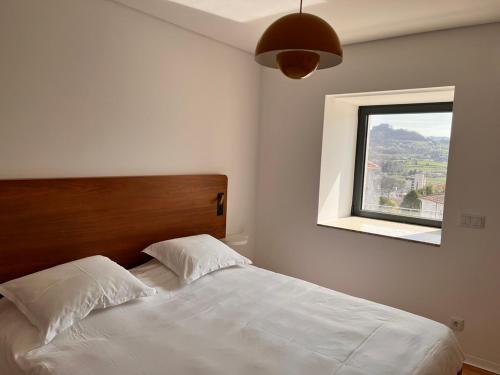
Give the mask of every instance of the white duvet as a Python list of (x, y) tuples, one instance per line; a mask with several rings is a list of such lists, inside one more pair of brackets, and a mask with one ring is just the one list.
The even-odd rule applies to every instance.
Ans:
[(398, 310), (340, 293), (305, 282), (251, 266), (235, 267), (210, 274), (188, 286), (180, 287), (174, 274), (155, 260), (132, 270), (134, 274), (147, 284), (158, 289), (159, 294), (116, 307), (94, 312), (82, 321), (58, 336), (51, 343), (37, 348), (37, 332), (9, 301), (0, 300), (0, 375), (48, 374), (57, 375), (236, 375), (277, 374), (348, 375), (456, 375), (460, 368), (463, 357), (453, 333), (446, 327), (433, 321)]

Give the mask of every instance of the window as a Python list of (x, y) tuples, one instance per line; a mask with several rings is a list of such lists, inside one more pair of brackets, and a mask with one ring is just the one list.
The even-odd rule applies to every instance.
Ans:
[(428, 226), (441, 227), (446, 187), (447, 170), (452, 118), (453, 102), (437, 103), (368, 106), (358, 107), (358, 129), (352, 215)]

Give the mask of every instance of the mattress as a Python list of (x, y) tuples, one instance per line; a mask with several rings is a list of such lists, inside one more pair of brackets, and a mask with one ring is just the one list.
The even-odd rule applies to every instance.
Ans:
[(132, 270), (137, 277), (159, 291), (157, 295), (92, 313), (85, 319), (59, 335), (49, 344), (39, 347), (36, 330), (10, 302), (4, 299), (0, 300), (0, 374), (19, 375), (31, 374), (42, 375), (163, 375), (168, 374), (199, 375), (296, 374), (333, 375), (456, 375), (461, 367), (463, 356), (452, 332), (444, 325), (406, 312), (347, 295), (300, 280), (251, 266), (235, 267), (215, 272), (187, 286), (180, 286), (174, 273), (153, 260)]

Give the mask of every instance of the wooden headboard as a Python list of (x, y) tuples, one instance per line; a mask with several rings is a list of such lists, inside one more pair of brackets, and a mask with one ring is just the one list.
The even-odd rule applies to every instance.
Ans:
[(205, 233), (221, 238), (225, 236), (226, 224), (227, 177), (223, 175), (194, 175), (190, 176), (155, 176), (21, 180), (0, 180), (0, 283), (59, 264), (84, 257), (99, 254), (107, 256), (128, 269), (149, 259), (139, 252), (150, 243), (177, 237)]

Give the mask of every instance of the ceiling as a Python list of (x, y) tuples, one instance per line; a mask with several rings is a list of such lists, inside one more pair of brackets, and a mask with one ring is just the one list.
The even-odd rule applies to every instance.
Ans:
[[(322, 17), (335, 28), (343, 44), (348, 44), (436, 30), (500, 21), (500, 0), (304, 0), (304, 11)], [(112, 0), (176, 25), (246, 51), (253, 52), (259, 37), (268, 25), (284, 14), (297, 11), (299, 0)]]

